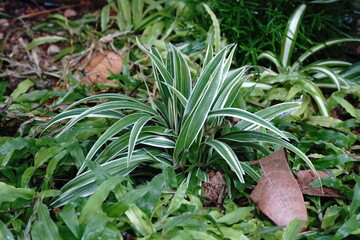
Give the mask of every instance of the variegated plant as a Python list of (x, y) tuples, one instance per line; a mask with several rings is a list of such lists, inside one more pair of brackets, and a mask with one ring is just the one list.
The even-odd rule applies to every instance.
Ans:
[(267, 69), (262, 75), (260, 82), (272, 85), (275, 84), (291, 84), (291, 88), (288, 95), (288, 100), (292, 99), (297, 92), (301, 91), (310, 95), (316, 103), (321, 114), (325, 116), (329, 116), (329, 112), (326, 105), (325, 98), (319, 87), (330, 87), (339, 89), (343, 88), (348, 88), (351, 83), (347, 81), (338, 74), (344, 68), (352, 64), (350, 62), (338, 60), (327, 60), (317, 61), (307, 65), (303, 66), (304, 61), (308, 59), (313, 54), (323, 49), (332, 45), (349, 41), (360, 41), (360, 39), (346, 38), (341, 38), (327, 41), (323, 43), (313, 46), (299, 57), (291, 65), (291, 59), (293, 54), (298, 33), (301, 22), (306, 6), (304, 3), (298, 7), (293, 13), (289, 20), (283, 39), (281, 47), (281, 52), (279, 56), (272, 52), (265, 52), (259, 55), (257, 59), (266, 59), (273, 63), (276, 66), (277, 72)]
[[(300, 103), (284, 103), (276, 105), (253, 114), (241, 108), (243, 105), (240, 88), (247, 77), (248, 66), (229, 71), (235, 46), (231, 45), (224, 48), (214, 56), (212, 48), (208, 47), (203, 66), (198, 77), (192, 77), (187, 63), (182, 53), (170, 43), (165, 63), (156, 48), (146, 49), (138, 43), (140, 48), (151, 56), (155, 80), (158, 86), (159, 98), (154, 99), (150, 93), (148, 103), (142, 102), (132, 97), (120, 94), (102, 94), (85, 98), (73, 104), (65, 111), (52, 119), (48, 124), (47, 128), (60, 121), (70, 119), (57, 137), (76, 127), (76, 123), (88, 117), (112, 119), (113, 124), (102, 134), (88, 152), (76, 177), (62, 188), (63, 194), (52, 204), (56, 206), (62, 205), (79, 196), (87, 196), (93, 193), (97, 186), (96, 180), (98, 176), (93, 172), (100, 169), (103, 174), (118, 175), (127, 175), (141, 164), (155, 162), (169, 166), (188, 165), (194, 167), (200, 164), (205, 165), (220, 161), (225, 161), (227, 166), (234, 172), (240, 181), (244, 183), (245, 172), (258, 181), (259, 175), (248, 163), (239, 161), (236, 150), (240, 146), (254, 149), (257, 153), (266, 155), (271, 153), (265, 146), (274, 144), (282, 146), (292, 151), (301, 158), (313, 169), (313, 165), (303, 153), (287, 141), (289, 135), (273, 126), (269, 121), (275, 117), (285, 112), (299, 107)], [(88, 108), (73, 108), (89, 100), (100, 100), (101, 104)], [(206, 178), (207, 174), (198, 167), (189, 172)], [(232, 126), (233, 117), (242, 120), (236, 126)], [(263, 131), (254, 131), (261, 126)]]

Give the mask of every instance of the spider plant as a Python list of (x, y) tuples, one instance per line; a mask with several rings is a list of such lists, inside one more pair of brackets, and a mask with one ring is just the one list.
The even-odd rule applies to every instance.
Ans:
[[(138, 42), (139, 47), (150, 56), (153, 66), (154, 77), (158, 86), (159, 97), (154, 97), (149, 93), (149, 101), (146, 103), (129, 96), (120, 94), (103, 94), (87, 97), (71, 105), (67, 110), (55, 117), (48, 123), (47, 128), (60, 121), (70, 119), (56, 138), (61, 138), (65, 133), (75, 128), (77, 123), (87, 117), (104, 118), (112, 119), (113, 124), (99, 137), (88, 152), (78, 171), (78, 175), (61, 189), (63, 193), (59, 198), (54, 201), (52, 205), (59, 206), (65, 204), (76, 197), (91, 195), (97, 187), (97, 180), (99, 173), (108, 175), (127, 175), (139, 166), (151, 163), (174, 167), (179, 166), (190, 166), (195, 171), (203, 171), (197, 165), (229, 167), (235, 174), (240, 182), (244, 182), (244, 174), (246, 173), (255, 180), (259, 180), (259, 174), (246, 162), (239, 161), (236, 150), (239, 146), (253, 148), (257, 153), (266, 155), (271, 153), (263, 143), (283, 146), (295, 153), (301, 158), (313, 169), (313, 165), (303, 153), (287, 141), (287, 134), (274, 127), (269, 120), (282, 113), (299, 107), (300, 103), (283, 103), (253, 114), (241, 108), (244, 104), (241, 100), (241, 85), (247, 78), (248, 66), (229, 71), (235, 49), (234, 45), (226, 46), (214, 56), (212, 47), (208, 47), (202, 68), (198, 76), (191, 76), (189, 67), (182, 53), (174, 45), (169, 44), (165, 62), (156, 48), (151, 47), (148, 51)], [(96, 99), (103, 102), (95, 106), (84, 108), (73, 108), (87, 101)], [(237, 126), (232, 127), (233, 118), (243, 119)], [(254, 131), (260, 126), (263, 131)], [(221, 162), (227, 164), (215, 164)], [(224, 171), (228, 169), (218, 169)]]
[(333, 45), (349, 41), (360, 41), (360, 39), (346, 38), (341, 38), (327, 41), (316, 45), (312, 47), (291, 63), (292, 56), (296, 45), (296, 41), (299, 31), (300, 24), (306, 8), (305, 4), (298, 7), (293, 13), (290, 18), (282, 40), (280, 56), (268, 51), (260, 54), (257, 59), (267, 59), (276, 66), (277, 72), (267, 69), (260, 79), (260, 82), (270, 84), (277, 84), (291, 86), (287, 97), (288, 101), (298, 93), (301, 92), (309, 94), (315, 101), (321, 114), (325, 116), (330, 116), (325, 102), (326, 100), (319, 87), (333, 87), (338, 89), (339, 91), (343, 88), (348, 88), (351, 83), (347, 81), (338, 74), (343, 68), (352, 64), (349, 62), (338, 60), (323, 60), (304, 65), (304, 62), (315, 53), (323, 49)]

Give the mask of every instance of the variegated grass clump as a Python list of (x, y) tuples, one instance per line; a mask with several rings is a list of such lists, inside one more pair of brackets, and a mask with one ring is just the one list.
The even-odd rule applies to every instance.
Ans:
[[(235, 45), (229, 45), (215, 54), (209, 45), (199, 76), (192, 76), (188, 65), (182, 53), (169, 43), (165, 62), (156, 48), (145, 49), (139, 42), (139, 47), (149, 55), (152, 61), (154, 77), (158, 86), (159, 98), (153, 99), (149, 93), (149, 101), (145, 103), (127, 95), (119, 94), (103, 94), (87, 97), (73, 104), (65, 111), (52, 119), (48, 124), (47, 128), (60, 121), (70, 119), (57, 137), (76, 127), (77, 123), (87, 117), (113, 119), (113, 123), (97, 140), (89, 151), (80, 168), (76, 177), (62, 188), (62, 195), (52, 203), (56, 206), (63, 205), (75, 198), (81, 196), (87, 196), (93, 193), (97, 185), (94, 169), (98, 168), (111, 175), (126, 175), (130, 173), (141, 164), (152, 162), (174, 167), (180, 165), (194, 167), (189, 173), (207, 177), (206, 171), (195, 167), (199, 165), (206, 166), (221, 161), (235, 173), (240, 182), (244, 182), (245, 173), (258, 181), (259, 177), (258, 172), (252, 169), (248, 163), (239, 161), (237, 150), (239, 146), (249, 148), (263, 155), (267, 155), (271, 152), (264, 146), (280, 145), (289, 149), (295, 153), (301, 158), (314, 170), (312, 163), (301, 151), (288, 142), (287, 133), (281, 131), (268, 121), (281, 114), (299, 107), (300, 103), (282, 103), (260, 111), (254, 114), (243, 109), (245, 105), (240, 89), (247, 76), (248, 65), (243, 67), (230, 71), (231, 62), (235, 49)], [(79, 108), (74, 107), (87, 101), (97, 99), (103, 102), (93, 107)], [(242, 120), (237, 125), (232, 126), (234, 117)], [(260, 127), (263, 131), (255, 131)]]
[(267, 59), (276, 66), (277, 72), (267, 69), (262, 75), (260, 82), (268, 84), (272, 86), (277, 85), (283, 86), (290, 85), (290, 89), (285, 99), (289, 100), (293, 99), (299, 92), (309, 94), (316, 103), (319, 111), (324, 116), (330, 116), (329, 111), (326, 105), (326, 100), (320, 88), (337, 88), (339, 91), (343, 88), (349, 88), (352, 83), (346, 80), (341, 74), (345, 67), (352, 65), (350, 62), (338, 60), (330, 59), (313, 62), (304, 66), (304, 62), (315, 53), (332, 45), (346, 42), (355, 41), (359, 42), (360, 39), (348, 38), (342, 38), (330, 40), (313, 46), (299, 57), (292, 63), (291, 62), (296, 45), (296, 41), (300, 27), (302, 18), (307, 5), (303, 4), (298, 7), (293, 13), (288, 22), (281, 45), (281, 51), (280, 55), (270, 52), (261, 53), (257, 59)]

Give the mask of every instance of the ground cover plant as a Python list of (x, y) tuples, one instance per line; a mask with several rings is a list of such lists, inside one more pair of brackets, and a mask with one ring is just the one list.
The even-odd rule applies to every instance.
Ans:
[[(34, 27), (32, 39), (30, 30), (21, 36), (20, 45), (10, 48), (19, 32), (10, 30), (1, 48), (0, 65), (2, 69), (0, 85), (0, 239), (270, 239), (355, 239), (359, 237), (360, 189), (359, 166), (359, 66), (345, 50), (339, 54), (349, 61), (337, 61), (315, 62), (305, 66), (295, 61), (291, 70), (292, 55), (306, 57), (314, 52), (299, 44), (297, 40), (311, 42), (326, 41), (326, 36), (318, 36), (313, 27), (307, 28), (312, 21), (335, 25), (334, 18), (324, 22), (333, 8), (350, 4), (326, 3), (322, 12), (303, 17), (305, 6), (293, 0), (281, 6), (275, 1), (270, 3), (191, 1), (110, 0), (96, 3), (95, 11), (77, 15), (66, 9), (74, 9), (80, 13), (79, 5), (60, 5), (54, 0), (55, 8), (47, 9), (40, 23), (28, 21), (25, 14), (18, 17)], [(267, 22), (266, 30), (273, 33), (269, 50), (276, 52), (274, 46), (282, 46), (280, 57), (265, 51), (250, 51), (261, 40), (257, 37), (241, 59), (239, 49), (245, 51), (243, 38), (227, 46), (242, 29), (261, 27), (236, 23), (222, 15), (229, 6), (247, 13), (249, 22), (257, 18), (256, 9), (272, 9), (277, 6), (273, 20)], [(313, 79), (319, 88), (315, 95), (304, 88), (288, 90), (285, 98), (274, 100), (272, 96), (286, 85), (291, 86), (294, 79), (287, 77), (292, 74), (311, 84)], [(246, 65), (256, 55), (270, 59), (277, 67), (277, 72), (262, 67)], [(344, 43), (353, 37), (353, 29), (340, 28), (337, 33), (347, 38), (326, 43)], [(324, 49), (311, 56), (325, 57), (333, 54), (321, 42), (315, 49)], [(322, 94), (322, 105), (312, 107), (311, 99)], [(4, 23), (13, 24), (5, 7), (6, 20), (0, 23), (1, 30)], [(288, 3), (295, 8), (285, 14), (282, 10)], [(286, 102), (300, 97), (300, 92), (304, 95), (299, 101)], [(233, 35), (228, 29), (240, 28)], [(279, 76), (285, 76), (286, 80), (278, 82)], [(344, 19), (347, 15), (340, 15), (335, 19)], [(338, 13), (350, 12), (338, 8)], [(29, 16), (39, 16), (32, 10)], [(55, 64), (48, 66), (51, 57)], [(265, 95), (268, 87), (272, 93)], [(268, 20), (258, 19), (261, 24)], [(338, 36), (330, 31), (329, 35)]]

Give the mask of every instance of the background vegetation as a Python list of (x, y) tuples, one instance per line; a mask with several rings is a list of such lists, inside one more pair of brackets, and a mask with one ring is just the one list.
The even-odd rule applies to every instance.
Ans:
[[(359, 3), (355, 1), (301, 1), (199, 1), (109, 0), (98, 5), (86, 0), (67, 6), (52, 0), (50, 8), (41, 1), (11, 3), (6, 1), (2, 6), (0, 58), (0, 239), (312, 239), (355, 239), (360, 237), (359, 118)], [(265, 178), (294, 183), (306, 195), (295, 198), (305, 210), (306, 219), (296, 219), (280, 225), (259, 203), (252, 192)], [(290, 179), (283, 180), (276, 171), (280, 169), (275, 163), (269, 171), (275, 178), (268, 177), (264, 164), (283, 148), (287, 149), (284, 156), (274, 158), (285, 163), (281, 167), (289, 170)], [(279, 201), (272, 198), (284, 189), (284, 183), (262, 190), (270, 194), (266, 206)]]

